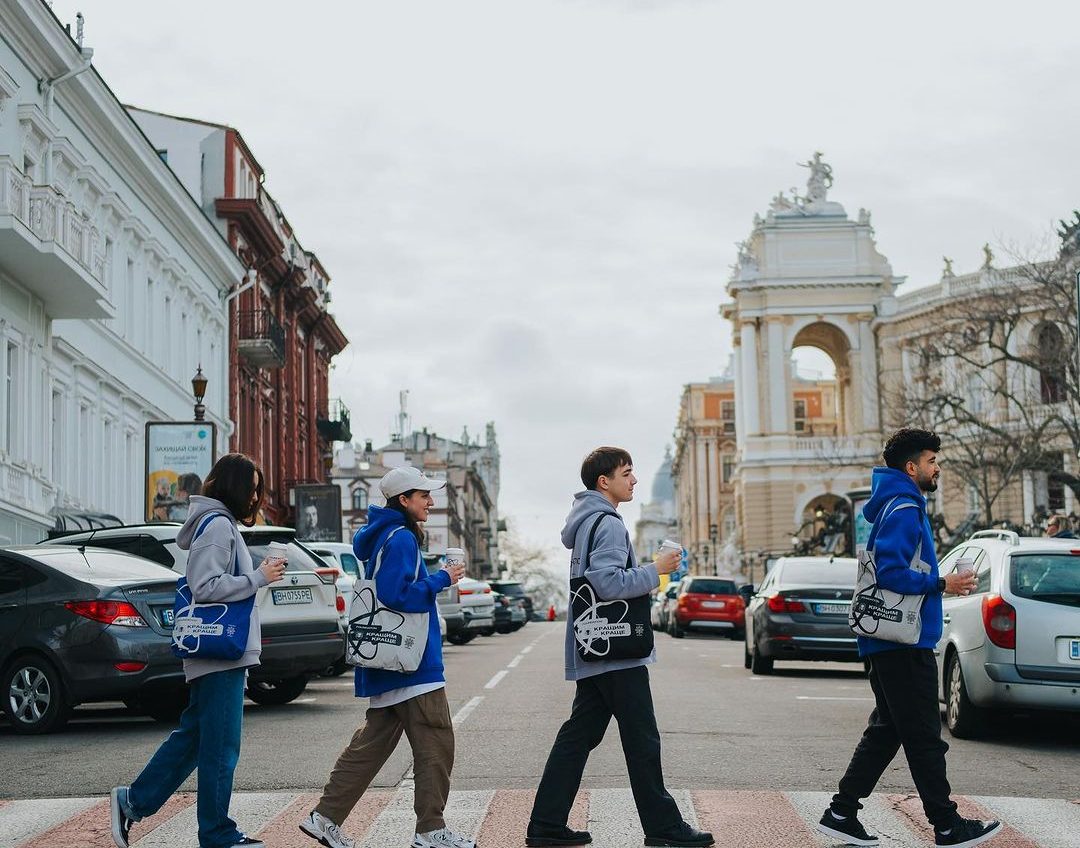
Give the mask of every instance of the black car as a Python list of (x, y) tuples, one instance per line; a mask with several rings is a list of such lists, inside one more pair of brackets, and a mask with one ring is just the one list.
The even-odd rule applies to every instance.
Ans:
[(533, 602), (530, 596), (526, 592), (523, 586), (520, 582), (512, 581), (489, 581), (493, 591), (508, 596), (512, 600), (517, 599), (521, 601), (524, 607), (526, 614), (526, 621), (533, 621)]
[(860, 661), (856, 640), (848, 626), (848, 615), (856, 577), (857, 560), (837, 557), (786, 557), (778, 560), (751, 599), (745, 614), (745, 666), (755, 674), (770, 674), (775, 660), (793, 660)]
[(51, 545), (11, 547), (0, 551), (0, 705), (15, 733), (45, 733), (62, 727), (74, 706), (81, 703), (122, 700), (169, 718), (187, 698), (181, 661), (171, 651), (170, 625), (165, 624), (172, 612), (178, 574), (141, 558), (110, 550)]

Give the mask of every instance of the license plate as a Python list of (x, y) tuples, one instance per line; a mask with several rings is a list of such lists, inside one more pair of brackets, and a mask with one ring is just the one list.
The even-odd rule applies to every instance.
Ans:
[(174, 609), (170, 607), (162, 607), (157, 609), (161, 624), (167, 627), (172, 627), (174, 623)]
[(703, 601), (701, 604), (703, 608), (716, 609), (721, 609), (726, 606), (726, 602), (722, 601)]
[(1069, 656), (1071, 660), (1080, 660), (1080, 639), (1074, 639), (1070, 641)]
[(308, 604), (313, 602), (312, 592), (310, 588), (291, 588), (287, 589), (276, 589), (272, 590), (272, 597), (273, 603), (277, 605)]
[(849, 604), (815, 604), (815, 612), (818, 614), (830, 615), (835, 614), (847, 614), (849, 611)]

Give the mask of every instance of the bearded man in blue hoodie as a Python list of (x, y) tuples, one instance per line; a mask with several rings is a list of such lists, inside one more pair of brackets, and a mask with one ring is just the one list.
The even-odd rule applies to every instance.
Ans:
[(879, 586), (897, 593), (922, 596), (920, 639), (912, 646), (859, 635), (859, 654), (868, 660), (870, 682), (876, 705), (833, 800), (819, 822), (818, 830), (853, 846), (877, 846), (878, 838), (868, 833), (856, 817), (862, 800), (867, 797), (902, 746), (926, 816), (934, 829), (936, 845), (963, 848), (981, 843), (1000, 832), (1000, 823), (964, 819), (958, 814), (946, 773), (945, 755), (949, 747), (941, 737), (938, 685), (939, 673), (933, 649), (942, 635), (942, 594), (969, 594), (977, 582), (971, 573), (939, 575), (933, 535), (926, 514), (926, 496), (938, 487), (940, 438), (927, 430), (907, 428), (898, 431), (887, 441), (883, 453), (886, 467), (873, 468), (872, 494), (862, 513), (875, 529), (874, 558)]
[[(602, 742), (612, 716), (617, 721), (635, 803), (645, 835), (645, 846), (713, 846), (713, 835), (698, 831), (684, 820), (678, 806), (665, 787), (662, 773), (660, 738), (653, 707), (647, 666), (656, 660), (655, 651), (645, 658), (581, 661), (575, 646), (572, 616), (568, 615), (565, 640), (565, 677), (577, 685), (570, 718), (561, 727), (547, 761), (532, 811), (526, 837), (527, 846), (576, 846), (592, 842), (589, 832), (572, 830), (566, 825), (590, 752)], [(598, 596), (606, 601), (637, 598), (659, 587), (659, 574), (669, 574), (679, 566), (680, 551), (663, 552), (654, 563), (640, 567), (627, 530), (616, 508), (632, 499), (636, 479), (629, 453), (617, 447), (600, 447), (587, 456), (580, 471), (585, 490), (577, 494), (561, 536), (564, 546), (572, 551), (570, 579), (587, 575)], [(585, 550), (593, 534), (591, 550)]]

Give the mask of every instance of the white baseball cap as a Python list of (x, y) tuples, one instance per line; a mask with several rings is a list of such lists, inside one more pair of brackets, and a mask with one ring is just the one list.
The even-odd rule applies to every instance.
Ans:
[(438, 480), (427, 477), (419, 470), (411, 466), (401, 466), (391, 470), (381, 478), (379, 485), (380, 490), (385, 498), (389, 499), (412, 490), (432, 491), (442, 489), (446, 484), (446, 480)]

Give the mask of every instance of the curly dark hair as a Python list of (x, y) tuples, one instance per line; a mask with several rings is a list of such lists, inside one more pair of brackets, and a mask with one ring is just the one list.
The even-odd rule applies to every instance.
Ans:
[(917, 428), (902, 428), (894, 433), (888, 440), (883, 451), (883, 456), (886, 466), (903, 472), (908, 461), (917, 461), (924, 451), (941, 452), (941, 438), (933, 432)]

